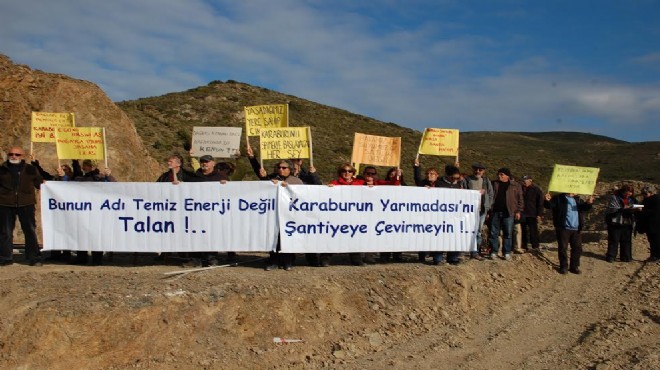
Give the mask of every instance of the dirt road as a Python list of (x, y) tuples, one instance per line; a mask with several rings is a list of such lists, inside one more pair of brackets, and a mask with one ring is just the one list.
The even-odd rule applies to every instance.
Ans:
[[(585, 245), (581, 275), (560, 275), (555, 271), (556, 251), (552, 245), (542, 253), (518, 255), (512, 262), (467, 261), (457, 266), (418, 265), (415, 254), (407, 255), (409, 263), (351, 267), (338, 255), (337, 265), (326, 268), (298, 267), (291, 271), (262, 271), (260, 262), (190, 274), (177, 278), (164, 275), (180, 266), (156, 264), (151, 257), (116, 256), (112, 264), (100, 267), (48, 264), (38, 269), (19, 264), (0, 268), (0, 367), (4, 369), (69, 369), (76, 368), (125, 369), (339, 368), (356, 369), (410, 368), (433, 369), (659, 369), (660, 323), (659, 264), (642, 262), (648, 255), (644, 237), (636, 239), (633, 263), (608, 263), (603, 260), (604, 245), (596, 242)], [(274, 344), (272, 338), (304, 339), (304, 343)], [(240, 255), (243, 263), (261, 256)]]

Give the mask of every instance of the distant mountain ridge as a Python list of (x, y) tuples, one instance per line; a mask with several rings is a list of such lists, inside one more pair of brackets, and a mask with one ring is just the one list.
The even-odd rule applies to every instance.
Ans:
[[(314, 145), (314, 163), (325, 182), (335, 177), (335, 170), (341, 163), (350, 162), (354, 133), (402, 137), (402, 165), (405, 182), (413, 185), (412, 166), (421, 136), (421, 132), (289, 95), (230, 80), (226, 82), (214, 81), (207, 85), (181, 92), (117, 103), (135, 123), (137, 130), (152, 156), (161, 161), (172, 151), (184, 152), (184, 144), (189, 143), (193, 126), (217, 126), (244, 127), (243, 106), (289, 103), (290, 126), (311, 126)], [(531, 175), (546, 188), (554, 163), (601, 168), (600, 181), (615, 181), (631, 179), (660, 183), (660, 142), (631, 143), (599, 135), (575, 132), (460, 132), (460, 160), (462, 171), (469, 173), (471, 163), (478, 161), (489, 167), (489, 174), (492, 179), (498, 167), (509, 167), (515, 176)], [(435, 166), (441, 169), (445, 164), (455, 162), (451, 157), (421, 156), (421, 167)], [(238, 160), (239, 170), (234, 179), (253, 178), (245, 158)], [(252, 147), (258, 147), (256, 140), (251, 139)], [(383, 175), (386, 169), (378, 171)]]

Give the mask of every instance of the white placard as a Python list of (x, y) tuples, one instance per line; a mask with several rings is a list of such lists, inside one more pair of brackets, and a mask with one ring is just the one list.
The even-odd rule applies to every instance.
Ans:
[(204, 155), (210, 155), (216, 158), (234, 158), (239, 152), (242, 128), (230, 127), (194, 127), (193, 131), (191, 149), (191, 155), (198, 157)]

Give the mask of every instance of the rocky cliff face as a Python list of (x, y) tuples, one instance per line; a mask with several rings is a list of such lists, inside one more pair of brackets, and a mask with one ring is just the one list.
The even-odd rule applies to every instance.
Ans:
[[(0, 55), (0, 139), (0, 145), (3, 149), (15, 145), (22, 146), (28, 153), (30, 148), (31, 112), (35, 111), (50, 112), (74, 112), (77, 126), (105, 127), (108, 166), (118, 181), (154, 181), (160, 171), (157, 162), (150, 157), (136, 131), (133, 121), (107, 97), (105, 93), (96, 85), (87, 81), (77, 80), (64, 75), (47, 73), (24, 66), (15, 64), (6, 56)], [(54, 173), (57, 165), (56, 145), (52, 143), (33, 143), (33, 153), (46, 171)]]

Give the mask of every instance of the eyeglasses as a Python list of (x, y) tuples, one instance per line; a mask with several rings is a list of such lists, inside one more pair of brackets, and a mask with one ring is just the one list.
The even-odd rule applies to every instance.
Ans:
[(482, 168), (473, 168), (474, 171), (483, 171), (486, 169)]
[(459, 176), (453, 176), (452, 179), (455, 180), (459, 180), (462, 178)]
[(281, 170), (285, 169), (289, 169), (289, 167), (287, 166), (279, 166), (279, 169), (283, 169)]
[(355, 173), (355, 170), (349, 169), (343, 169), (339, 172), (344, 173)]
[(364, 175), (367, 175), (374, 176), (378, 173), (374, 172), (365, 172)]
[(19, 153), (8, 153), (8, 157), (9, 156), (21, 157), (23, 155)]

